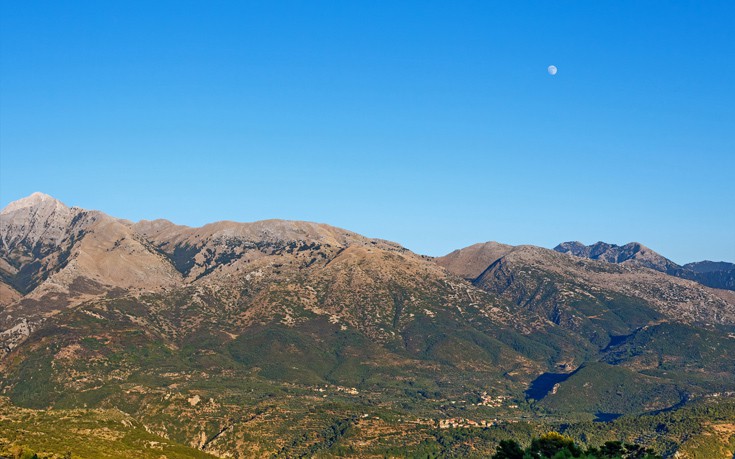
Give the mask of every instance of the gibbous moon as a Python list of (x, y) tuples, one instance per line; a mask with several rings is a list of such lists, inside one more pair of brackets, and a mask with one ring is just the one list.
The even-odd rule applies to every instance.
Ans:
[(547, 69), (548, 73), (553, 76), (554, 75), (556, 75), (557, 71), (557, 67), (553, 65), (550, 65)]

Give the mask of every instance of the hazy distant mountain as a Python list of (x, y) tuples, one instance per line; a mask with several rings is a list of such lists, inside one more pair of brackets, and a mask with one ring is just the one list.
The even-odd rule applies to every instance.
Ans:
[(639, 243), (633, 242), (621, 246), (600, 242), (587, 246), (579, 242), (564, 242), (553, 248), (558, 252), (571, 254), (575, 256), (614, 263), (638, 266), (649, 268), (674, 276), (695, 281), (710, 287), (724, 289), (735, 290), (735, 264), (723, 262), (711, 262), (707, 261), (687, 264), (682, 267)]
[[(51, 197), (37, 193), (7, 206), (0, 214), (0, 349), (0, 392), (16, 405), (35, 408), (102, 408), (122, 410), (150, 433), (220, 456), (308, 456), (339, 443), (355, 457), (387, 456), (395, 445), (425, 444), (429, 430), (445, 419), (497, 419), (511, 430), (517, 421), (550, 412), (559, 419), (589, 419), (597, 413), (632, 414), (666, 410), (735, 386), (735, 293), (706, 287), (665, 273), (671, 262), (642, 246), (567, 245), (576, 257), (537, 247), (487, 243), (474, 245), (435, 259), (415, 254), (393, 242), (369, 238), (324, 224), (276, 220), (251, 223), (219, 222), (192, 229), (163, 220), (132, 222), (65, 205)], [(559, 377), (554, 390), (542, 384)]]
[(721, 262), (716, 262), (704, 260), (706, 261), (694, 262), (683, 265), (683, 268), (696, 272), (701, 273), (706, 273), (722, 271), (730, 271), (735, 269), (735, 263)]
[(564, 242), (553, 249), (562, 253), (570, 253), (575, 256), (604, 261), (611, 263), (623, 263), (631, 265), (646, 267), (670, 274), (681, 268), (680, 266), (641, 244), (636, 242), (632, 242), (621, 246), (599, 242), (589, 246), (586, 246), (579, 242)]

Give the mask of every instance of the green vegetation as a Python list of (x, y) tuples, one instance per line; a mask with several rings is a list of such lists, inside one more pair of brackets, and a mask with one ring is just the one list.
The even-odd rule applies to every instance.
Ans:
[(539, 407), (559, 413), (622, 413), (648, 412), (668, 408), (681, 402), (683, 395), (675, 384), (663, 379), (645, 376), (624, 367), (613, 366), (602, 363), (592, 363), (583, 366), (559, 386), (556, 393), (548, 395), (538, 403)]
[(7, 457), (15, 459), (125, 459), (134, 457), (144, 459), (159, 459), (164, 456), (170, 459), (194, 458), (199, 459), (214, 459), (214, 456), (147, 432), (140, 423), (128, 415), (116, 410), (34, 410), (15, 407), (8, 403), (7, 399), (0, 398), (0, 457)]

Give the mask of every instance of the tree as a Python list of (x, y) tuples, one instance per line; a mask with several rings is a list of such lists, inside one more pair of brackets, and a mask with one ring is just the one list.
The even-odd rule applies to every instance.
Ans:
[(575, 443), (571, 437), (555, 432), (550, 432), (532, 440), (530, 446), (524, 450), (516, 440), (504, 440), (500, 442), (492, 459), (662, 459), (651, 449), (635, 444), (623, 443), (619, 441), (608, 441), (600, 449), (591, 446), (585, 451)]
[(528, 452), (530, 452), (532, 457), (541, 458), (551, 458), (565, 450), (571, 454), (567, 457), (580, 457), (583, 452), (574, 442), (572, 438), (556, 432), (548, 432), (537, 439), (533, 439)]
[(520, 446), (516, 441), (512, 440), (502, 440), (497, 447), (497, 451), (492, 457), (492, 459), (523, 459), (524, 452)]
[(623, 457), (624, 452), (625, 452), (621, 441), (608, 441), (601, 447), (600, 451), (603, 458), (612, 458)]

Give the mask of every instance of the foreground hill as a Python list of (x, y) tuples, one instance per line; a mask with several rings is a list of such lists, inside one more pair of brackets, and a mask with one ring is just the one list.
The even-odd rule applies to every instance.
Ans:
[(0, 390), (13, 405), (40, 410), (121, 409), (150, 434), (218, 456), (295, 456), (338, 453), (382, 457), (404, 444), (414, 453), (438, 438), (432, 429), (498, 427), (485, 437), (487, 449), (509, 432), (530, 436), (549, 423), (590, 421), (602, 413), (611, 418), (677, 409), (735, 388), (735, 295), (645, 268), (584, 259), (536, 247), (482, 243), (436, 259), (415, 254), (399, 245), (323, 224), (274, 220), (251, 223), (219, 222), (192, 229), (163, 220), (132, 222), (65, 205), (46, 195), (36, 194), (9, 205), (0, 215), (0, 313)]

